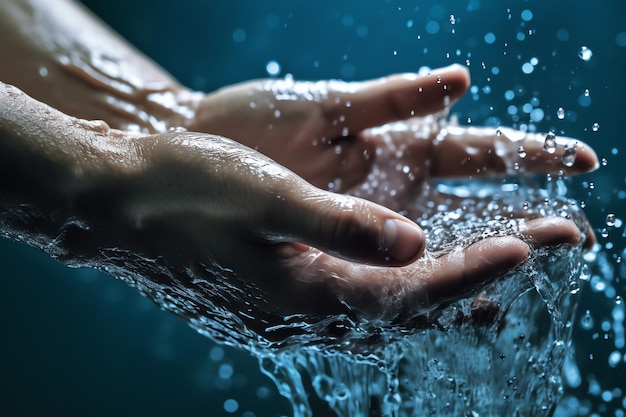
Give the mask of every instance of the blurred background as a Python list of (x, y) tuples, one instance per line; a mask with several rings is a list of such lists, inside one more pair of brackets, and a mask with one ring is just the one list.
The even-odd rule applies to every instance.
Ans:
[[(474, 87), (453, 109), (462, 123), (511, 126), (572, 136), (592, 144), (604, 162), (598, 172), (571, 181), (571, 194), (582, 203), (598, 235), (601, 261), (581, 290), (579, 317), (573, 324), (575, 355), (581, 378), (571, 375), (558, 416), (625, 416), (626, 400), (624, 331), (623, 326), (626, 269), (621, 262), (625, 252), (626, 178), (622, 98), (626, 90), (626, 3), (622, 1), (456, 0), (420, 1), (364, 0), (270, 1), (236, 0), (84, 0), (85, 4), (117, 31), (189, 87), (208, 92), (225, 85), (255, 78), (292, 76), (297, 79), (336, 78), (358, 80), (456, 63), (469, 66)], [(71, 270), (26, 247), (0, 240), (0, 271), (3, 289), (0, 298), (0, 327), (3, 331), (0, 346), (0, 416), (227, 416), (258, 417), (291, 415), (290, 407), (249, 354), (217, 345), (192, 331), (181, 319), (164, 312), (121, 282), (92, 270)], [(613, 213), (618, 221), (606, 223)]]

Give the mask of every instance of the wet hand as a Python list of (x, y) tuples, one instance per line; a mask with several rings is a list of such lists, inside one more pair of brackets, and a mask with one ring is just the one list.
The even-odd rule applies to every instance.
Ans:
[(448, 108), (464, 94), (469, 85), (469, 75), (464, 67), (454, 65), (422, 74), (402, 74), (371, 81), (347, 83), (338, 81), (298, 82), (289, 79), (256, 81), (225, 88), (204, 98), (200, 103), (189, 129), (216, 133), (234, 139), (267, 155), (320, 188), (357, 195), (397, 210), (402, 209), (419, 194), (424, 181), (433, 178), (472, 178), (510, 174), (562, 173), (570, 175), (589, 171), (597, 167), (597, 157), (591, 148), (580, 141), (560, 137), (546, 147), (546, 135), (525, 133), (511, 129), (465, 127), (440, 124), (434, 115)]
[[(177, 271), (197, 269), (199, 264), (218, 275), (231, 270), (237, 278), (251, 283), (249, 297), (253, 309), (240, 317), (251, 329), (269, 338), (280, 337), (267, 331), (287, 316), (301, 314), (319, 317), (329, 314), (358, 314), (379, 319), (402, 310), (409, 315), (429, 310), (449, 301), (474, 294), (484, 286), (527, 260), (533, 246), (577, 245), (581, 239), (579, 229), (566, 219), (551, 218), (537, 219), (524, 223), (518, 237), (508, 236), (490, 237), (437, 257), (425, 253), (424, 232), (411, 221), (386, 208), (366, 200), (319, 189), (265, 156), (236, 142), (220, 137), (184, 132), (169, 132), (165, 134), (130, 139), (141, 158), (138, 168), (115, 189), (125, 189), (124, 198), (113, 209), (108, 233), (100, 235), (123, 243), (132, 252), (150, 258), (160, 258)], [(254, 299), (263, 299), (272, 311), (254, 311)], [(97, 244), (103, 248), (112, 245), (106, 238)]]

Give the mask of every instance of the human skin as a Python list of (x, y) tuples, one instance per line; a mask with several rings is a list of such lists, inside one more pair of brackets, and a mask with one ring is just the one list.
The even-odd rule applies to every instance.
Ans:
[[(553, 154), (542, 151), (543, 137), (507, 130), (449, 127), (443, 130), (429, 119), (412, 119), (445, 110), (464, 93), (470, 83), (467, 71), (459, 65), (422, 74), (402, 74), (362, 83), (323, 82), (306, 83), (289, 80), (260, 80), (229, 87), (207, 95), (187, 90), (78, 5), (68, 1), (12, 0), (0, 3), (0, 43), (11, 64), (0, 67), (0, 80), (18, 86), (37, 100), (8, 85), (2, 85), (2, 189), (5, 213), (19, 205), (33, 211), (21, 214), (38, 222), (4, 222), (12, 237), (28, 234), (30, 241), (60, 258), (75, 258), (97, 267), (97, 254), (112, 246), (179, 265), (214, 263), (255, 281), (285, 314), (340, 310), (345, 305), (373, 314), (387, 309), (380, 291), (406, 295), (414, 311), (431, 308), (445, 301), (469, 294), (528, 259), (531, 246), (577, 244), (581, 238), (577, 227), (563, 219), (535, 219), (526, 223), (519, 235), (488, 238), (435, 259), (421, 256), (425, 248), (424, 233), (416, 224), (395, 212), (420, 195), (421, 186), (432, 177), (472, 178), (508, 174), (519, 145), (525, 147), (528, 157), (516, 160), (524, 173), (583, 173), (597, 167), (597, 159), (590, 147), (578, 142), (575, 164), (568, 168), (561, 163), (563, 147)], [(62, 233), (69, 220), (80, 223), (92, 231), (87, 241), (69, 239)], [(321, 288), (316, 297), (304, 297), (311, 286)], [(223, 136), (171, 130), (174, 126)], [(105, 120), (93, 122), (76, 118)]]
[(266, 156), (232, 140), (213, 135), (177, 131), (147, 135), (110, 129), (106, 123), (73, 118), (33, 99), (11, 85), (0, 84), (0, 181), (3, 234), (40, 248), (66, 263), (103, 268), (110, 261), (104, 253), (130, 253), (160, 262), (179, 270), (202, 264), (233, 271), (238, 277), (254, 281), (281, 315), (339, 313), (347, 306), (371, 316), (390, 310), (389, 297), (396, 293), (408, 315), (428, 310), (443, 302), (471, 293), (529, 258), (530, 246), (577, 245), (581, 238), (578, 228), (566, 219), (549, 218), (530, 220), (521, 227), (519, 235), (488, 238), (438, 257), (423, 256), (423, 238), (417, 241), (417, 252), (407, 251), (404, 244), (399, 248), (404, 260), (396, 258), (394, 233), (389, 232), (389, 224), (411, 223), (393, 211), (366, 200), (319, 189)]

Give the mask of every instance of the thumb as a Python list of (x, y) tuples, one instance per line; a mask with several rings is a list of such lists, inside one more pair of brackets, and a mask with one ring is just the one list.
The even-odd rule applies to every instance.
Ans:
[(279, 207), (271, 211), (273, 228), (284, 239), (309, 245), (335, 256), (352, 261), (375, 265), (398, 266), (409, 264), (423, 254), (425, 246), (425, 236), (423, 230), (413, 222), (391, 210), (371, 202), (359, 198), (323, 191), (307, 184), (284, 198), (276, 200)]

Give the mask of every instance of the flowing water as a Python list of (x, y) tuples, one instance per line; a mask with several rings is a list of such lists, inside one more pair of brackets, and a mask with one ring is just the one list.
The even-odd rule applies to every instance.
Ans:
[[(561, 372), (570, 352), (571, 334), (580, 279), (587, 272), (581, 247), (564, 247), (535, 249), (529, 261), (488, 286), (478, 294), (448, 304), (403, 321), (355, 318), (342, 315), (299, 315), (285, 318), (282, 323), (272, 326), (271, 334), (284, 335), (278, 342), (249, 330), (251, 321), (271, 320), (272, 310), (261, 291), (252, 284), (241, 281), (227, 270), (175, 270), (152, 260), (137, 259), (131, 254), (110, 253), (105, 270), (123, 279), (166, 309), (184, 317), (198, 331), (220, 342), (248, 350), (258, 358), (262, 369), (276, 384), (280, 393), (291, 401), (294, 417), (308, 417), (315, 414), (308, 397), (313, 392), (340, 417), (375, 416), (548, 416), (553, 412), (563, 392)], [(542, 185), (515, 178), (493, 182), (431, 184), (426, 200), (445, 202), (434, 206), (418, 220), (427, 232), (429, 256), (436, 256), (485, 237), (517, 233), (523, 217), (560, 216), (570, 218), (584, 231), (588, 225), (577, 203), (567, 197), (566, 179), (549, 177)]]
[[(313, 391), (339, 416), (530, 416), (546, 416), (553, 412), (562, 393), (561, 370), (569, 352), (572, 324), (583, 261), (581, 248), (562, 247), (554, 250), (536, 250), (529, 262), (488, 287), (475, 298), (467, 298), (438, 309), (416, 320), (414, 329), (378, 328), (363, 335), (363, 325), (350, 329), (360, 340), (371, 338), (367, 347), (347, 342), (330, 350), (319, 345), (309, 346), (305, 343), (284, 349), (255, 351), (263, 369), (277, 384), (281, 393), (292, 401), (295, 417), (312, 416), (306, 394)], [(428, 230), (429, 250), (438, 250), (483, 236), (501, 233), (506, 214), (521, 208), (529, 214), (571, 216), (582, 228), (584, 221), (577, 204), (557, 194), (564, 186), (561, 179), (542, 190), (524, 191), (514, 183), (484, 184), (474, 190), (490, 197), (465, 197), (460, 202), (462, 208), (436, 213), (421, 224)], [(439, 190), (467, 195), (468, 187), (445, 184)]]

